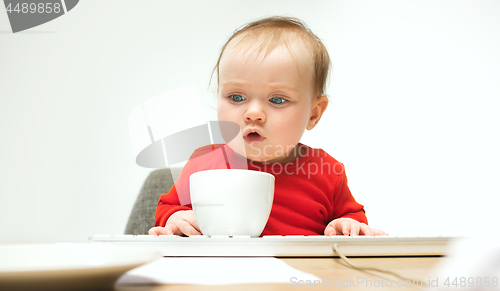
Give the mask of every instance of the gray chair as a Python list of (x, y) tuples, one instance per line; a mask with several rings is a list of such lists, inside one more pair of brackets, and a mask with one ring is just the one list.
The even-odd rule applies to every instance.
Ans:
[(169, 168), (152, 171), (146, 179), (135, 202), (127, 223), (125, 230), (125, 234), (141, 235), (148, 234), (148, 230), (154, 226), (154, 217), (158, 201), (161, 195), (167, 193), (174, 184), (171, 171)]

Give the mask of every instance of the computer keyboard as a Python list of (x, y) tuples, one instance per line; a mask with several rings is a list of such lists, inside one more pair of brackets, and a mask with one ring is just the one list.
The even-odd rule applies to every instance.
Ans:
[(428, 237), (368, 236), (271, 236), (256, 237), (242, 236), (192, 236), (188, 237), (172, 236), (126, 235), (95, 235), (89, 238), (91, 242), (110, 243), (124, 245), (134, 245), (159, 249), (166, 256), (262, 256), (285, 257), (332, 257), (337, 255), (332, 248), (333, 244), (337, 244), (345, 256), (430, 256), (445, 255), (447, 251), (447, 245), (455, 237)]

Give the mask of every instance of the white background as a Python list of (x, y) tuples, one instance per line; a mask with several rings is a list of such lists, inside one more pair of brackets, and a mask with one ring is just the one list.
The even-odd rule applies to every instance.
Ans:
[[(84, 242), (93, 234), (123, 234), (129, 213), (144, 180), (151, 170), (136, 166), (129, 139), (128, 114), (141, 103), (163, 92), (194, 83), (203, 102), (212, 105), (215, 96), (208, 88), (209, 78), (221, 47), (234, 29), (257, 18), (274, 15), (296, 16), (306, 22), (328, 47), (333, 63), (333, 73), (329, 90), (331, 103), (319, 125), (304, 136), (303, 142), (314, 147), (320, 147), (345, 164), (351, 190), (358, 201), (364, 205), (371, 225), (396, 235), (467, 235), (498, 231), (499, 171), (500, 25), (500, 1), (441, 1), (433, 0), (403, 1), (358, 0), (340, 1), (113, 1), (83, 0), (67, 15), (24, 32), (12, 34), (6, 12), (0, 9), (0, 241), (57, 242)], [(215, 112), (205, 105), (206, 118), (215, 118)]]

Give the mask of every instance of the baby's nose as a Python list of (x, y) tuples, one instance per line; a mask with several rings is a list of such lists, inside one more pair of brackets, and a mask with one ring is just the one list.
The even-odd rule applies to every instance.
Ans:
[(256, 105), (249, 107), (247, 111), (245, 112), (244, 119), (249, 122), (252, 121), (254, 121), (265, 122), (266, 118), (266, 114), (265, 113), (260, 106)]
[(247, 121), (262, 121), (263, 119), (262, 117), (251, 115), (247, 115), (246, 118)]

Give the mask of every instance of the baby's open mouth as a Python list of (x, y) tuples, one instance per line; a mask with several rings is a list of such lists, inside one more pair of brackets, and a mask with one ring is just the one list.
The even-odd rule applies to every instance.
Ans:
[(261, 142), (266, 138), (262, 136), (259, 133), (255, 132), (250, 132), (244, 136), (244, 139), (246, 143), (251, 144), (256, 144)]

